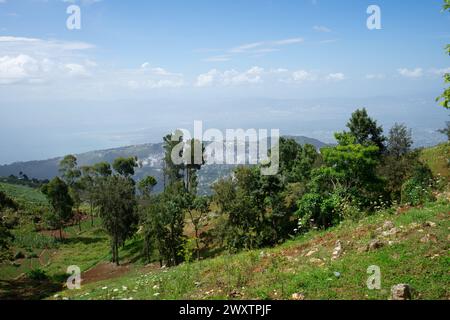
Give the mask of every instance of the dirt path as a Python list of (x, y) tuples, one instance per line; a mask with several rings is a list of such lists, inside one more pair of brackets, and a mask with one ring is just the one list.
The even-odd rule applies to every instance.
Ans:
[(83, 272), (81, 277), (82, 279), (82, 284), (87, 284), (100, 281), (111, 279), (118, 278), (131, 271), (131, 266), (128, 264), (117, 266), (115, 264), (107, 262), (102, 262), (97, 265), (89, 270), (85, 272)]

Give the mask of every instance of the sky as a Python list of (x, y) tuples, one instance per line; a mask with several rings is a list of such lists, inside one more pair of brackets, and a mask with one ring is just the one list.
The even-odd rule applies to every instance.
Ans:
[[(450, 71), (450, 62), (443, 49), (450, 40), (450, 14), (441, 12), (442, 0), (419, 0), (406, 3), (402, 0), (189, 0), (0, 0), (0, 164), (46, 158), (132, 144), (160, 141), (162, 136), (177, 128), (192, 128), (194, 120), (202, 120), (206, 128), (250, 128), (281, 129), (282, 134), (305, 135), (331, 143), (334, 131), (343, 130), (347, 119), (356, 108), (364, 107), (388, 130), (396, 121), (412, 127), (417, 145), (429, 145), (445, 139), (435, 131), (443, 126), (449, 114), (436, 105), (435, 99), (443, 90), (442, 74)], [(367, 7), (374, 4), (381, 9), (381, 30), (369, 30)], [(80, 7), (81, 29), (72, 30), (67, 27), (68, 9), (72, 4)]]

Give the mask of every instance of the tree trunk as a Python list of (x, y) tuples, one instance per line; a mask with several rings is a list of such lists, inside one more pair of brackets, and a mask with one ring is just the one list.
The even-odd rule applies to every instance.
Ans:
[(94, 225), (94, 221), (93, 210), (93, 205), (91, 201), (90, 205), (90, 209), (91, 223), (91, 227), (95, 226)]
[(199, 227), (195, 226), (195, 238), (197, 250), (197, 261), (201, 260), (200, 259), (200, 248), (198, 232), (198, 228)]
[(115, 261), (117, 266), (119, 266), (119, 245), (117, 240), (115, 246), (116, 254), (115, 252), (116, 261)]

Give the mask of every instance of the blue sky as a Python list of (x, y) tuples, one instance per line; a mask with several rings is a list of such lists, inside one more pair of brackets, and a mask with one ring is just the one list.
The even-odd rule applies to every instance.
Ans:
[[(256, 127), (280, 128), (286, 134), (303, 134), (330, 141), (333, 131), (343, 127), (346, 119), (355, 108), (364, 106), (386, 126), (396, 122), (404, 122), (414, 128), (416, 140), (422, 143), (436, 143), (442, 138), (434, 132), (446, 119), (447, 114), (436, 106), (434, 99), (443, 89), (442, 74), (450, 70), (450, 63), (442, 48), (450, 41), (449, 15), (441, 12), (442, 0), (419, 0), (406, 3), (402, 0), (293, 0), (165, 1), (75, 0), (0, 0), (0, 119), (3, 119), (0, 134), (11, 138), (0, 138), (0, 163), (56, 156), (67, 153), (159, 140), (164, 133), (178, 127), (192, 125), (192, 120), (204, 120), (207, 124), (221, 128)], [(66, 25), (66, 9), (71, 3), (81, 7), (81, 30), (67, 30)], [(381, 8), (382, 30), (368, 30), (366, 8), (374, 3)]]

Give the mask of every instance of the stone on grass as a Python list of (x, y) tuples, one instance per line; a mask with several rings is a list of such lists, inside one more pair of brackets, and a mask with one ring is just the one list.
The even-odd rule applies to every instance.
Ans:
[(292, 296), (292, 300), (301, 301), (305, 300), (305, 296), (301, 293), (294, 293)]
[(340, 258), (341, 257), (343, 253), (343, 249), (342, 242), (339, 240), (338, 240), (335, 245), (335, 247), (332, 254), (332, 260), (336, 260)]
[(394, 300), (410, 300), (412, 299), (411, 288), (408, 284), (400, 284), (393, 286), (391, 289), (391, 299)]
[(373, 251), (377, 250), (381, 248), (385, 245), (382, 241), (378, 239), (374, 239), (369, 243), (367, 247), (367, 251)]

